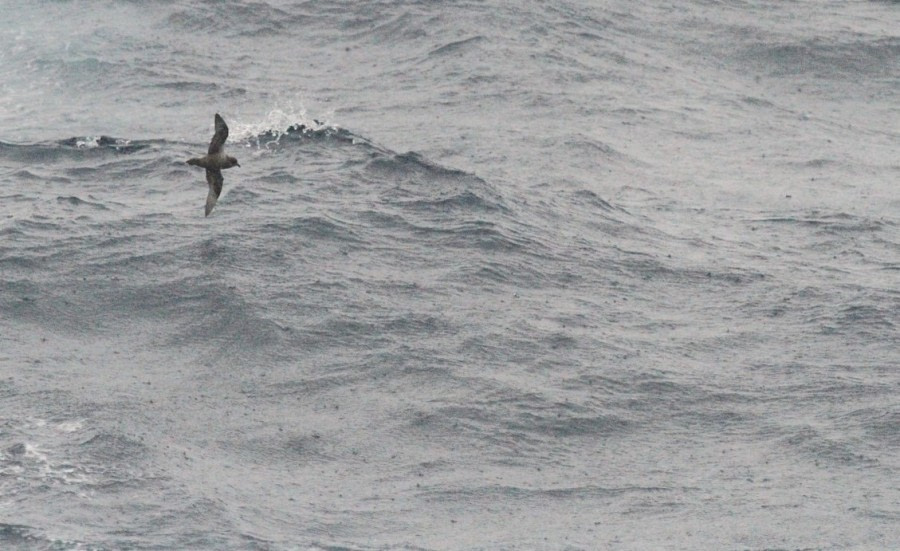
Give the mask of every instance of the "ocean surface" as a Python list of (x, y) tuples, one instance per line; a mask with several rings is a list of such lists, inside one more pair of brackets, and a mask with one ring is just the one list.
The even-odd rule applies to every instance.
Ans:
[[(522, 1), (409, 2), (5, 0), (0, 31), (0, 550), (50, 550), (877, 550), (900, 549), (900, 5), (897, 1)], [(207, 219), (205, 174), (184, 161), (207, 151), (216, 112), (231, 126), (226, 150), (242, 164), (225, 172), (225, 192)]]

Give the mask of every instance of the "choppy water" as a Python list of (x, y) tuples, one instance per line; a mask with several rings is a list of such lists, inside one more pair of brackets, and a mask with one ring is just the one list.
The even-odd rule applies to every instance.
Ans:
[[(0, 548), (9, 549), (900, 549), (900, 33), (900, 6), (895, 2), (460, 2), (41, 2), (5, 2), (0, 30)], [(229, 150), (243, 166), (225, 172), (225, 192), (209, 219), (202, 215), (207, 188), (201, 171), (183, 162), (206, 149), (216, 111), (230, 123)]]

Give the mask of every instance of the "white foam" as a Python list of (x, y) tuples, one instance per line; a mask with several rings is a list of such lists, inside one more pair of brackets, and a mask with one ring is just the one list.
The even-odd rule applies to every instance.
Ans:
[(90, 149), (98, 147), (100, 144), (100, 137), (98, 136), (91, 137), (77, 138), (75, 142), (75, 147), (82, 149)]
[[(102, 136), (88, 136), (81, 138), (75, 138), (75, 147), (79, 149), (91, 149), (99, 147), (103, 143), (104, 139)], [(118, 147), (130, 145), (131, 141), (126, 139), (116, 138), (114, 142), (115, 146)], [(105, 140), (109, 143), (109, 137)]]
[(238, 114), (233, 122), (226, 121), (229, 126), (229, 141), (244, 142), (247, 147), (265, 148), (267, 142), (263, 141), (257, 143), (255, 138), (267, 133), (272, 134), (272, 141), (276, 141), (289, 127), (301, 125), (314, 130), (338, 127), (330, 120), (334, 115), (333, 109), (319, 115), (310, 116), (300, 95), (296, 95), (292, 98), (280, 99), (262, 118), (255, 122)]
[(83, 420), (72, 420), (70, 421), (66, 421), (59, 423), (55, 426), (55, 429), (60, 432), (69, 433), (75, 432), (81, 430), (83, 427)]

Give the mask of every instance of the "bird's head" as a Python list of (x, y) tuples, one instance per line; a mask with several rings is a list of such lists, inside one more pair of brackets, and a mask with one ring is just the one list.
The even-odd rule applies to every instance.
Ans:
[(230, 168), (236, 166), (240, 167), (239, 163), (235, 157), (228, 156), (227, 159), (227, 166), (223, 168)]

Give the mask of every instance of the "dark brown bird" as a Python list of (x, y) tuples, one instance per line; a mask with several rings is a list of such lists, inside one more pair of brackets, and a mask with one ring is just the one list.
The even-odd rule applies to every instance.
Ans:
[(209, 186), (209, 190), (205, 207), (205, 215), (208, 216), (214, 207), (222, 189), (224, 180), (221, 170), (236, 166), (240, 166), (236, 158), (224, 154), (224, 144), (228, 136), (228, 127), (220, 115), (215, 113), (215, 131), (209, 146), (208, 154), (204, 157), (188, 159), (187, 164), (206, 168), (206, 179)]

